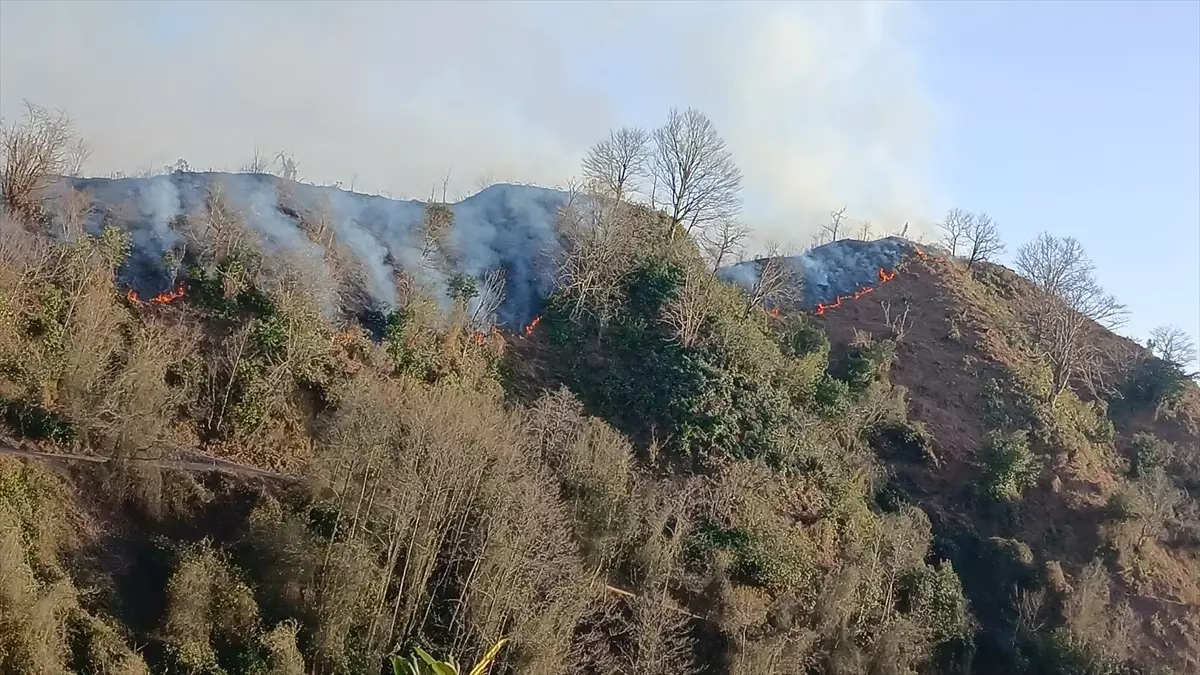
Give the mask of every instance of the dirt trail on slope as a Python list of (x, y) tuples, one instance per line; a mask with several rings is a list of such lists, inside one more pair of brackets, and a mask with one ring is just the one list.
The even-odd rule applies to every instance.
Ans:
[[(187, 459), (136, 459), (128, 460), (159, 468), (198, 473), (208, 473), (212, 472), (233, 475), (248, 476), (281, 480), (296, 480), (295, 476), (256, 468), (205, 455), (191, 454)], [(90, 455), (52, 453), (22, 449), (0, 441), (0, 456), (9, 456), (48, 462), (86, 462), (100, 464), (111, 462), (112, 458)]]

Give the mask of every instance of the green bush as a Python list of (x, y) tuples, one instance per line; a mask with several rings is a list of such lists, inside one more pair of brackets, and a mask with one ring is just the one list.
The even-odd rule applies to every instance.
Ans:
[(1047, 675), (1123, 675), (1134, 671), (1125, 670), (1119, 662), (1092, 646), (1073, 637), (1067, 629), (1058, 628), (1036, 637), (1030, 654), (1032, 662), (1030, 672)]
[(1135, 409), (1148, 409), (1153, 411), (1157, 417), (1160, 412), (1172, 410), (1186, 392), (1190, 376), (1179, 366), (1152, 355), (1145, 355), (1135, 363), (1121, 392), (1122, 403)]
[(40, 406), (21, 401), (10, 401), (0, 398), (0, 416), (8, 427), (20, 437), (35, 440), (46, 440), (65, 445), (76, 437), (75, 427), (65, 418)]
[(970, 625), (966, 599), (964, 595), (962, 584), (951, 563), (942, 560), (937, 566), (926, 565), (923, 569), (909, 573), (901, 580), (901, 610), (917, 618), (920, 625), (929, 632), (932, 642), (941, 643), (968, 636)]
[(1170, 460), (1172, 448), (1168, 443), (1151, 433), (1139, 432), (1133, 436), (1130, 446), (1130, 469), (1132, 477), (1140, 477), (1145, 475), (1154, 468), (1162, 467)]
[(625, 290), (626, 300), (624, 308), (633, 317), (649, 322), (655, 320), (661, 307), (670, 300), (676, 297), (684, 278), (684, 271), (679, 265), (659, 260), (654, 260), (632, 271)]
[(869, 441), (872, 449), (887, 459), (915, 462), (923, 461), (930, 455), (928, 434), (922, 424), (904, 421), (885, 421), (874, 425), (869, 431)]
[(779, 588), (793, 586), (804, 577), (804, 565), (798, 556), (798, 552), (781, 545), (771, 537), (762, 535), (740, 527), (727, 527), (706, 521), (698, 526), (693, 535), (692, 545), (694, 554), (706, 556), (713, 551), (724, 551), (732, 555), (732, 566), (729, 571), (733, 579), (745, 584), (767, 588)]
[(558, 294), (553, 294), (546, 302), (541, 315), (542, 319), (541, 326), (551, 344), (561, 346), (580, 339), (582, 331), (576, 330), (571, 321), (571, 309), (567, 298)]
[(881, 340), (852, 350), (844, 357), (839, 369), (839, 378), (847, 383), (851, 392), (862, 393), (875, 381), (885, 378), (895, 358), (895, 344), (889, 340)]
[(277, 361), (285, 358), (288, 339), (288, 327), (285, 320), (277, 314), (272, 313), (262, 318), (256, 318), (251, 321), (251, 339), (258, 356), (269, 361)]
[[(567, 297), (554, 296), (547, 304), (552, 341), (568, 347), (559, 352), (568, 365), (573, 389), (585, 403), (627, 432), (640, 436), (648, 431), (669, 439), (666, 450), (691, 455), (780, 458), (780, 451), (796, 412), (793, 401), (809, 386), (795, 360), (786, 359), (770, 334), (753, 319), (742, 316), (739, 296), (704, 274), (692, 283), (713, 284), (705, 291), (710, 303), (698, 342), (685, 347), (662, 319), (663, 306), (676, 296), (685, 274), (684, 264), (668, 259), (646, 261), (629, 271), (611, 323), (603, 327), (591, 321), (588, 314), (570, 320)], [(605, 353), (603, 367), (586, 361), (582, 355), (599, 350)], [(597, 340), (593, 347), (581, 348), (584, 340)]]
[(1114, 522), (1127, 522), (1138, 517), (1138, 509), (1136, 501), (1130, 493), (1125, 491), (1121, 491), (1112, 494), (1107, 500), (1104, 511), (1107, 519)]
[(801, 359), (814, 354), (820, 354), (827, 358), (830, 348), (830, 343), (825, 331), (806, 320), (800, 315), (796, 315), (796, 318), (790, 320), (788, 325), (781, 335), (781, 347), (784, 353), (792, 358)]
[(827, 376), (819, 382), (814, 393), (817, 406), (819, 410), (828, 416), (836, 416), (845, 412), (849, 408), (850, 386), (845, 381)]
[(989, 433), (985, 450), (986, 464), (984, 479), (984, 491), (992, 499), (999, 502), (1018, 500), (1024, 492), (1035, 484), (1041, 468), (1041, 462), (1030, 452), (1026, 431), (1021, 430), (1009, 434)]
[(390, 312), (385, 319), (384, 338), (388, 355), (397, 374), (404, 374), (419, 380), (427, 380), (431, 375), (435, 367), (439, 349), (436, 335), (420, 324), (415, 313), (408, 309), (400, 309)]
[(478, 294), (477, 283), (474, 277), (463, 273), (459, 273), (452, 276), (448, 283), (449, 295), (456, 302), (464, 306), (467, 302)]

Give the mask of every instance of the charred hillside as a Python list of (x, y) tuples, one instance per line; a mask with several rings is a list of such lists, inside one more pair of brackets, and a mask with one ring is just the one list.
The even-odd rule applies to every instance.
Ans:
[[(259, 176), (181, 173), (149, 179), (64, 181), (33, 218), (5, 217), (0, 236), (0, 559), (0, 667), (6, 672), (367, 673), (418, 645), (468, 662), (504, 638), (493, 673), (1056, 673), (1191, 672), (1198, 656), (1200, 463), (1196, 388), (1178, 363), (1117, 336), (1016, 273), (981, 261), (967, 262), (899, 238), (834, 242), (790, 259), (770, 257), (714, 270), (677, 218), (640, 206), (519, 186), (497, 186), (456, 204), (397, 202)], [(1061, 369), (1047, 341), (1047, 316), (1072, 327), (1070, 347), (1086, 366)]]

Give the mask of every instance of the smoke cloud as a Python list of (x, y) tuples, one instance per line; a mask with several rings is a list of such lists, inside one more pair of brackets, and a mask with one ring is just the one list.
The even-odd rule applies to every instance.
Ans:
[[(0, 4), (0, 116), (17, 116), (22, 99), (69, 111), (94, 149), (87, 171), (93, 175), (132, 174), (185, 159), (194, 168), (239, 169), (257, 149), (269, 157), (284, 149), (296, 157), (302, 179), (326, 185), (337, 181), (358, 191), (424, 199), (449, 174), (448, 197), (464, 197), (492, 180), (558, 186), (576, 174), (583, 151), (615, 125), (657, 126), (671, 106), (695, 105), (712, 117), (746, 176), (746, 221), (759, 235), (806, 243), (831, 210), (847, 204), (852, 221), (872, 220), (879, 231), (929, 221), (941, 208), (927, 165), (938, 124), (932, 101), (920, 82), (920, 17), (916, 8), (903, 4), (741, 3), (298, 3), (11, 3)], [(350, 222), (340, 232), (361, 257), (378, 259), (382, 252), (360, 237)], [(145, 200), (170, 200), (171, 194), (146, 193)]]
[[(478, 294), (468, 302), (467, 312), (485, 327), (494, 320), (513, 330), (527, 324), (540, 309), (541, 301), (552, 289), (553, 275), (562, 252), (554, 230), (555, 220), (569, 194), (533, 186), (495, 185), (449, 207), (452, 219), (434, 251), (427, 244), (423, 227), (427, 204), (352, 193), (336, 188), (299, 184), (267, 174), (176, 172), (144, 178), (102, 178), (66, 179), (54, 187), (58, 193), (72, 189), (87, 195), (93, 207), (86, 227), (95, 234), (111, 222), (131, 233), (131, 251), (120, 271), (121, 281), (142, 297), (151, 297), (176, 285), (180, 279), (164, 254), (173, 249), (177, 259), (199, 261), (205, 241), (189, 242), (184, 230), (206, 232), (215, 199), (247, 229), (270, 277), (285, 272), (301, 272), (331, 317), (342, 311), (387, 311), (399, 306), (396, 280), (399, 273), (424, 285), (447, 309), (450, 301), (449, 283), (454, 274), (466, 274), (480, 281), (497, 270), (506, 279), (492, 317), (485, 288), (477, 287)], [(361, 286), (348, 295), (339, 294), (338, 285), (350, 278), (338, 270), (338, 247), (349, 250), (349, 264), (362, 273)], [(313, 230), (329, 226), (329, 233)]]

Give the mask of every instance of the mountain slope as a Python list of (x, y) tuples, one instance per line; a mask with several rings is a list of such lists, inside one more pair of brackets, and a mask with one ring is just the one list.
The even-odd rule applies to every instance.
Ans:
[[(1158, 660), (1178, 663), (1182, 653), (1195, 662), (1200, 652), (1200, 555), (1194, 547), (1165, 544), (1134, 553), (1124, 547), (1111, 507), (1113, 496), (1129, 489), (1130, 461), (1138, 434), (1150, 433), (1173, 444), (1179, 456), (1173, 470), (1180, 485), (1196, 487), (1195, 461), (1200, 448), (1200, 397), (1193, 386), (1173, 416), (1159, 418), (1144, 410), (1121, 410), (1120, 398), (1097, 399), (1082, 383), (1051, 407), (1036, 399), (1037, 379), (1044, 365), (1023, 321), (1038, 296), (1031, 285), (1007, 269), (988, 265), (972, 274), (963, 265), (930, 256), (909, 267), (874, 294), (823, 315), (818, 320), (836, 343), (851, 344), (857, 332), (890, 333), (883, 307), (890, 306), (891, 317), (908, 313), (892, 373), (893, 381), (907, 389), (910, 415), (928, 431), (924, 461), (894, 460), (889, 467), (896, 488), (922, 506), (946, 533), (1017, 540), (1030, 548), (1035, 568), (1055, 562), (1074, 578), (1094, 559), (1106, 560), (1119, 593), (1135, 608), (1144, 640), (1140, 646)], [(988, 472), (987, 440), (989, 431), (1029, 430), (1036, 453), (1044, 457), (1045, 469), (1016, 507), (997, 514), (978, 494)], [(1119, 384), (1145, 348), (1094, 325), (1090, 336), (1108, 356), (1112, 380)], [(970, 553), (952, 557), (960, 573), (971, 568)]]
[[(1195, 386), (1169, 405), (1141, 399), (1130, 385), (1156, 363), (1141, 348), (1094, 326), (1090, 335), (1110, 356), (1100, 387), (1079, 382), (1053, 401), (1047, 397), (1046, 363), (1026, 325), (1039, 297), (1012, 272), (988, 264), (973, 270), (902, 240), (833, 243), (789, 262), (808, 287), (796, 306), (764, 306), (743, 292), (764, 260), (709, 274), (695, 245), (658, 213), (621, 207), (589, 238), (555, 227), (560, 193), (504, 185), (453, 206), (451, 225), (441, 205), (394, 202), (252, 177), (178, 174), (155, 181), (79, 181), (94, 209), (66, 191), (41, 223), (0, 222), (0, 409), (4, 444), (64, 455), (63, 463), (0, 457), (0, 607), (0, 667), (17, 672), (373, 672), (391, 650), (417, 644), (468, 658), (509, 636), (497, 673), (1096, 673), (1169, 667), (1182, 673), (1195, 666), (1200, 475)], [(484, 330), (472, 320), (481, 298), (454, 273), (483, 277), (491, 264), (505, 267), (519, 292), (499, 314), (518, 330)], [(196, 471), (207, 455), (221, 471)], [(237, 470), (234, 461), (272, 473)]]
[[(504, 269), (507, 282), (499, 319), (505, 326), (520, 327), (535, 315), (540, 298), (548, 292), (549, 277), (561, 252), (554, 235), (555, 216), (569, 196), (558, 190), (516, 185), (494, 185), (449, 207), (449, 217), (442, 237), (450, 259), (441, 267), (429, 257), (425, 202), (403, 201), (300, 183), (265, 174), (197, 173), (179, 172), (147, 178), (97, 179), (68, 179), (58, 184), (60, 195), (71, 189), (87, 195), (92, 211), (86, 218), (88, 231), (95, 232), (108, 220), (131, 232), (133, 247), (121, 278), (144, 298), (172, 288), (177, 275), (163, 255), (174, 250), (179, 258), (188, 244), (188, 219), (202, 217), (212, 199), (224, 200), (243, 220), (258, 247), (272, 257), (292, 256), (323, 268), (327, 278), (336, 284), (339, 274), (331, 261), (340, 254), (353, 261), (362, 277), (360, 290), (368, 308), (386, 311), (397, 306), (396, 272), (403, 272), (433, 284), (446, 296), (449, 276), (457, 272), (481, 279), (491, 270)], [(344, 304), (344, 298), (330, 298), (328, 304)]]

